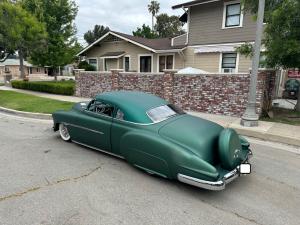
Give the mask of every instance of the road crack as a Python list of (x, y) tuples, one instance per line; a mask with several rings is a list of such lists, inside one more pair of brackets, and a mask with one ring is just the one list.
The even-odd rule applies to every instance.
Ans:
[(0, 202), (11, 199), (24, 196), (24, 195), (40, 190), (40, 189), (49, 187), (57, 185), (68, 182), (75, 182), (81, 179), (87, 178), (88, 177), (94, 173), (101, 169), (101, 166), (98, 166), (87, 173), (77, 177), (74, 177), (62, 179), (53, 182), (49, 182), (47, 178), (45, 178), (47, 182), (47, 184), (43, 186), (34, 187), (24, 191), (1, 197), (0, 198)]
[(204, 200), (200, 199), (202, 202), (207, 204), (211, 206), (216, 209), (220, 210), (224, 212), (232, 214), (238, 217), (251, 223), (253, 223), (257, 225), (264, 225), (260, 223), (253, 219), (248, 218), (243, 216), (236, 212), (230, 211), (218, 206), (212, 204)]

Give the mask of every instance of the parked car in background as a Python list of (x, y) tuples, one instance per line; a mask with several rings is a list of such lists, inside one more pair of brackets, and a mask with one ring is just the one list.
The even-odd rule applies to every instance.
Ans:
[(285, 89), (283, 93), (283, 98), (294, 99), (296, 100), (298, 97), (298, 93), (300, 90), (300, 81), (296, 79), (290, 79), (286, 81), (285, 85)]
[(187, 114), (179, 108), (156, 96), (139, 92), (121, 91), (100, 94), (90, 102), (84, 102), (76, 104), (71, 111), (58, 111), (53, 114), (54, 126), (54, 131), (59, 131), (62, 139), (66, 141), (71, 141), (127, 160), (130, 164), (147, 172), (166, 178), (179, 180), (184, 183), (211, 190), (223, 190), (227, 184), (242, 174), (247, 174), (251, 172), (251, 166), (248, 159), (252, 155), (249, 142), (239, 135), (232, 129), (226, 129), (212, 122)]

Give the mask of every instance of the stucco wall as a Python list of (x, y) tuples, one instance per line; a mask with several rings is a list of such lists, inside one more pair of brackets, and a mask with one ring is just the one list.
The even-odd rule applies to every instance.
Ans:
[[(98, 70), (100, 71), (104, 71), (103, 64), (103, 59), (100, 59), (101, 56), (108, 52), (118, 52), (123, 51), (128, 55), (130, 56), (130, 60), (131, 66), (130, 70), (137, 71), (138, 71), (138, 56), (142, 54), (153, 54), (153, 53), (145, 49), (124, 41), (121, 41), (117, 42), (107, 42), (101, 43), (101, 47), (95, 46), (86, 52), (86, 57), (89, 58), (97, 58), (98, 62)], [(156, 71), (156, 63), (154, 63), (154, 71)], [(153, 58), (154, 62), (156, 62), (156, 58)], [(113, 68), (116, 69), (122, 69), (120, 68)]]
[(244, 12), (243, 26), (241, 27), (226, 29), (222, 29), (224, 1), (219, 1), (206, 4), (191, 7), (190, 14), (189, 37), (189, 45), (213, 44), (222, 43), (244, 42), (251, 41), (255, 41), (255, 36), (256, 24), (253, 15)]
[[(117, 52), (125, 51), (126, 56), (130, 56), (130, 71), (139, 72), (139, 55), (152, 55), (153, 59), (152, 63), (153, 73), (158, 72), (158, 55), (166, 55), (164, 54), (160, 54), (154, 53), (143, 48), (130, 43), (125, 41), (119, 41), (117, 42), (105, 42), (101, 43), (101, 46), (95, 46), (89, 50), (85, 53), (88, 60), (89, 59), (97, 59), (98, 65), (98, 71), (104, 71), (104, 65), (103, 60), (101, 56), (108, 52)], [(175, 55), (175, 60), (174, 69), (182, 69), (184, 66), (183, 58), (177, 53), (171, 53), (168, 55)], [(115, 60), (113, 63), (109, 60), (110, 62), (107, 69), (110, 71), (110, 69), (124, 69), (123, 62), (123, 56), (119, 60), (119, 67)]]
[[(116, 90), (136, 90), (151, 93), (160, 96), (186, 110), (189, 110), (216, 114), (236, 116), (240, 116), (244, 113), (247, 103), (250, 80), (250, 75), (246, 73), (244, 74), (232, 74), (228, 75), (220, 74), (194, 75), (179, 75), (172, 72), (166, 72), (162, 74), (151, 74), (125, 73), (115, 71), (111, 73), (91, 72), (82, 72), (76, 75), (76, 95), (83, 97), (93, 97), (97, 94), (107, 91)], [(275, 71), (261, 71), (258, 77), (257, 98), (257, 112), (260, 114), (265, 103), (264, 100), (273, 96), (275, 80)]]
[[(184, 50), (185, 58), (185, 67), (191, 67), (198, 68), (211, 73), (219, 73), (220, 65), (220, 60), (222, 60), (219, 52), (215, 53), (203, 53), (199, 54), (199, 53), (195, 54), (194, 51), (195, 50), (193, 47), (189, 47)], [(248, 73), (252, 63), (251, 59), (239, 54), (238, 59), (238, 73)]]

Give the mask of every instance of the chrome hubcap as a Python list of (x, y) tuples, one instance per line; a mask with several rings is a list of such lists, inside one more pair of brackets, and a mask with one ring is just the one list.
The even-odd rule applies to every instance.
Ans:
[(70, 137), (67, 127), (63, 124), (61, 124), (60, 127), (60, 133), (63, 139), (66, 140), (70, 139)]

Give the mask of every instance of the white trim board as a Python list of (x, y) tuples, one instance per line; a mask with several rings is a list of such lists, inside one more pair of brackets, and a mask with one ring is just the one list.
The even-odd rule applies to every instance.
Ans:
[(79, 56), (86, 51), (92, 47), (96, 44), (98, 43), (109, 35), (113, 35), (117, 37), (133, 44), (140, 47), (155, 53), (164, 52), (175, 52), (184, 50), (184, 48), (182, 49), (174, 49), (160, 50), (156, 50), (139, 43), (124, 37), (115, 33), (111, 31), (109, 31), (109, 32), (101, 37), (93, 43), (88, 46), (78, 53), (76, 56)]
[(125, 58), (129, 57), (127, 58), (129, 58), (129, 71), (130, 71), (132, 67), (131, 66), (131, 56), (129, 55), (124, 55), (123, 60), (123, 69), (126, 73), (125, 68)]
[(154, 71), (154, 54), (138, 54), (138, 73), (143, 73), (145, 72), (140, 72), (140, 57), (147, 56), (151, 56), (151, 72), (148, 73), (153, 73)]
[[(242, 4), (240, 0), (235, 0), (237, 1), (232, 1), (224, 2), (223, 9), (223, 14), (222, 25), (222, 29), (228, 29), (241, 28), (243, 27), (244, 17), (244, 11), (242, 7)], [(240, 16), (240, 24), (237, 26), (226, 27), (226, 10), (228, 5), (233, 5), (235, 4), (240, 4), (241, 9)]]
[(159, 57), (162, 56), (173, 56), (173, 69), (172, 67), (173, 71), (175, 67), (175, 53), (168, 54), (166, 53), (164, 54), (157, 54), (157, 61), (156, 59), (157, 63), (157, 72), (159, 73), (160, 72), (159, 69)]

